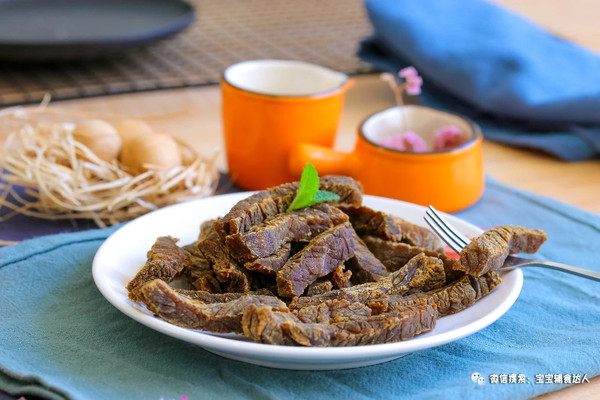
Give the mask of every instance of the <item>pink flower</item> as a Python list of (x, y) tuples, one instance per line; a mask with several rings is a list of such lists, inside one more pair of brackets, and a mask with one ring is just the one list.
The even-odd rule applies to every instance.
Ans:
[(402, 69), (398, 72), (399, 77), (404, 78), (404, 79), (413, 78), (419, 76), (417, 71), (413, 66), (409, 66)]
[(423, 79), (418, 75), (418, 71), (414, 67), (410, 66), (399, 71), (398, 75), (402, 78), (404, 78), (406, 83), (406, 90), (407, 94), (412, 95), (417, 95), (421, 94), (421, 87), (423, 83)]
[(417, 95), (421, 94), (421, 87), (423, 82), (422, 77), (418, 76), (413, 78), (407, 79), (406, 84), (406, 90), (407, 94), (412, 95)]
[(448, 126), (444, 126), (435, 132), (434, 141), (434, 150), (441, 150), (456, 147), (462, 144), (466, 141), (465, 135), (460, 131), (460, 129), (453, 125)]
[(377, 143), (387, 148), (394, 150), (404, 151), (423, 152), (427, 151), (427, 147), (425, 141), (415, 132), (408, 131), (402, 134), (396, 134), (383, 138)]

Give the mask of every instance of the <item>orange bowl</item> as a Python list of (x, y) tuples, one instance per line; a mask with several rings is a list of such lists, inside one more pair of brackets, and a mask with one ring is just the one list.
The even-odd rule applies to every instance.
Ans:
[[(432, 205), (445, 212), (452, 212), (460, 210), (471, 205), (481, 197), (484, 187), (484, 176), (482, 150), (482, 134), (478, 125), (463, 116), (421, 106), (406, 106), (387, 109), (370, 116), (359, 126), (357, 142), (354, 151), (350, 153), (341, 153), (331, 149), (304, 143), (297, 146), (290, 160), (291, 170), (301, 169), (306, 162), (311, 162), (321, 174), (347, 174), (361, 181), (367, 194), (389, 197), (423, 205)], [(444, 126), (454, 125), (467, 137), (466, 142), (450, 149), (419, 153), (389, 149), (379, 144), (382, 138), (408, 130), (417, 132), (432, 148), (435, 131)]]

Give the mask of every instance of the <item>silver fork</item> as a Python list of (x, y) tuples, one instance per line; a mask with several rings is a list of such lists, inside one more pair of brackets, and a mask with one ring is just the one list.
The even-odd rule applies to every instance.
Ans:
[[(440, 238), (451, 248), (458, 253), (471, 241), (463, 234), (443, 218), (441, 215), (433, 206), (429, 206), (424, 217), (425, 221)], [(509, 271), (519, 267), (534, 266), (549, 268), (569, 273), (597, 281), (600, 281), (600, 273), (595, 271), (588, 270), (564, 264), (549, 261), (523, 258), (511, 255), (506, 260), (504, 264), (499, 270), (502, 271)]]

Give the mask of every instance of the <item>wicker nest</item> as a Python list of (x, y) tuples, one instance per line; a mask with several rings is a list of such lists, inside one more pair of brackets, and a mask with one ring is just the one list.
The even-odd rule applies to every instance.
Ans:
[(0, 208), (6, 208), (0, 217), (0, 222), (19, 214), (51, 220), (64, 219), (91, 219), (100, 227), (104, 227), (133, 219), (143, 214), (167, 205), (213, 194), (218, 182), (218, 172), (215, 166), (216, 151), (211, 158), (202, 157), (186, 144), (178, 140), (184, 165), (167, 170), (151, 169), (138, 174), (131, 173), (116, 160), (109, 162), (101, 160), (88, 148), (74, 139), (72, 132), (76, 122), (86, 118), (98, 118), (92, 115), (42, 106), (33, 108), (13, 108), (0, 111), (0, 138), (7, 137), (0, 151)]

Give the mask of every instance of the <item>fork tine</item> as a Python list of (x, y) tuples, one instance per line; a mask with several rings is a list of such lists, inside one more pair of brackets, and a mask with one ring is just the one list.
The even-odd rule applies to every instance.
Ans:
[(429, 207), (430, 215), (456, 240), (453, 240), (462, 247), (466, 246), (471, 240), (468, 238), (448, 222), (445, 219), (434, 207), (430, 205)]
[(463, 246), (457, 244), (455, 240), (442, 228), (437, 221), (433, 219), (427, 211), (424, 216), (424, 220), (439, 237), (458, 254), (461, 251)]

